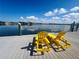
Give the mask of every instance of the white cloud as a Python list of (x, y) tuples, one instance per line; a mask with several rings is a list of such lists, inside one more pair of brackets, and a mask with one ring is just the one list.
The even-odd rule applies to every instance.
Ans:
[(49, 23), (49, 19), (45, 18), (40, 18), (39, 22), (44, 23)]
[(57, 24), (62, 23), (64, 22), (61, 20), (53, 20), (50, 22), (55, 23), (59, 23)]
[(60, 19), (60, 17), (52, 17), (53, 21), (54, 20)]
[(54, 16), (54, 13), (51, 11), (46, 12), (44, 15), (47, 16)]
[[(67, 10), (63, 8), (57, 9), (57, 8), (52, 11), (49, 11), (44, 14), (46, 16), (52, 16), (48, 18), (49, 17), (45, 18), (39, 18), (35, 16), (28, 16), (26, 17), (26, 21), (36, 22), (47, 23), (70, 23), (74, 22), (72, 21), (79, 22), (79, 13), (77, 12), (71, 12), (71, 11), (75, 11), (79, 10), (79, 7), (75, 7), (71, 9), (70, 10), (70, 11), (67, 11)], [(23, 18), (21, 15), (20, 20), (24, 20), (24, 16)], [(61, 16), (61, 14), (62, 14), (62, 15)]]
[(53, 11), (49, 11), (44, 14), (46, 16), (54, 16), (58, 13), (58, 9), (54, 9)]
[(68, 14), (72, 17), (70, 18), (74, 20), (72, 21), (79, 22), (79, 13), (72, 13)]
[(51, 19), (51, 23), (63, 23), (63, 21), (61, 17), (52, 17)]
[(63, 14), (69, 12), (65, 9), (63, 8), (60, 8), (58, 12), (60, 13), (58, 14)]
[(53, 11), (55, 14), (58, 13), (58, 9), (54, 9)]
[(21, 22), (24, 21), (24, 17), (22, 16), (20, 17), (19, 18), (20, 23)]
[(79, 9), (79, 7), (77, 6), (71, 9), (69, 10), (71, 11), (78, 11)]
[(75, 21), (75, 22), (79, 22), (79, 13), (69, 13), (67, 14), (66, 14), (61, 17), (60, 16), (58, 17), (59, 16), (54, 16), (50, 18), (40, 18), (33, 16), (28, 16), (26, 17), (29, 21), (34, 22), (36, 22), (41, 23), (39, 22), (44, 23), (71, 23)]
[(24, 19), (25, 18), (21, 16), (20, 19)]
[(67, 18), (71, 17), (69, 16), (71, 15), (65, 15), (61, 17)]
[(25, 18), (30, 19), (38, 19), (38, 17), (34, 16), (28, 16)]
[(54, 16), (66, 13), (69, 12), (65, 9), (63, 8), (57, 9), (57, 8), (52, 11), (49, 11), (44, 14), (46, 16)]
[(79, 16), (79, 13), (70, 13), (67, 15), (74, 16)]
[(79, 23), (79, 13), (69, 13), (65, 15), (64, 15), (61, 17), (52, 17), (51, 19), (51, 23), (67, 23), (65, 24), (73, 23), (75, 21), (77, 23)]
[(64, 24), (65, 23), (68, 24), (73, 22), (71, 18), (67, 17), (63, 17), (62, 19)]
[(49, 23), (49, 19), (47, 18), (39, 18), (35, 16), (28, 16), (26, 17), (27, 21), (39, 23)]
[(68, 14), (63, 16), (63, 20), (67, 23), (71, 23), (75, 21), (75, 22), (79, 22), (79, 13), (70, 13)]
[(28, 21), (35, 22), (38, 20), (38, 17), (34, 16), (27, 16), (26, 18)]
[(68, 17), (66, 18), (71, 17), (73, 18), (74, 17), (78, 17), (79, 15), (79, 13), (74, 13), (76, 12), (72, 13), (69, 13), (65, 15), (62, 16), (64, 17)]

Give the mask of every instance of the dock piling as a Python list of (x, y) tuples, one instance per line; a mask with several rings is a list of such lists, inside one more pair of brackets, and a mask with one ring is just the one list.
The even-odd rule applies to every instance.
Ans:
[(70, 31), (73, 32), (74, 30), (75, 24), (75, 20), (71, 25)]
[(21, 23), (18, 23), (18, 27), (19, 33), (18, 32), (19, 36), (23, 34), (22, 33), (21, 26), (22, 28)]

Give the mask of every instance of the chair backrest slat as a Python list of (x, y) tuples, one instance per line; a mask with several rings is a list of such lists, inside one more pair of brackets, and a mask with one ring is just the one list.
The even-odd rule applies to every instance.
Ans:
[(59, 32), (55, 39), (55, 40), (60, 39), (61, 39), (61, 37), (65, 35), (66, 32)]

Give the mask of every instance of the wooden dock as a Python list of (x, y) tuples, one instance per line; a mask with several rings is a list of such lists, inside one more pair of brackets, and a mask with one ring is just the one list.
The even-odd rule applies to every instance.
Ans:
[(67, 40), (71, 42), (72, 46), (72, 47), (65, 50), (66, 51), (56, 52), (52, 49), (53, 50), (49, 52), (44, 54), (45, 55), (38, 55), (30, 56), (30, 51), (27, 51), (27, 49), (21, 49), (22, 47), (26, 47), (30, 41), (31, 43), (32, 41), (32, 40), (35, 35), (28, 35), (18, 36), (14, 36), (0, 37), (0, 59), (79, 59), (79, 32), (71, 32), (73, 33), (69, 32), (65, 35), (65, 38), (69, 39)]

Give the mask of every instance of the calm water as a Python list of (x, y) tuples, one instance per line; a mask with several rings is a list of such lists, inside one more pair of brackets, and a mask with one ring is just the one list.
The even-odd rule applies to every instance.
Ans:
[[(65, 31), (69, 31), (69, 26), (64, 26), (66, 25), (62, 26), (64, 25), (34, 25), (32, 26), (22, 26), (22, 35), (34, 34), (40, 31), (54, 32), (62, 31), (67, 30)], [(19, 35), (18, 26), (0, 26), (0, 36), (6, 36)]]

